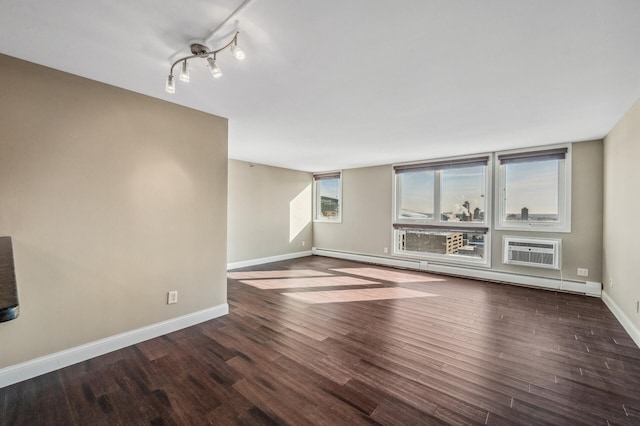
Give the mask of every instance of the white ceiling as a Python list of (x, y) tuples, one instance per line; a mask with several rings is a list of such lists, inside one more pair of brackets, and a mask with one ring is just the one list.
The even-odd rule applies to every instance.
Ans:
[(227, 53), (217, 58), (225, 77), (213, 81), (201, 60), (192, 61), (191, 84), (178, 83), (175, 95), (163, 91), (171, 59), (188, 52), (190, 41), (203, 39), (241, 4), (243, 0), (131, 0), (3, 0), (0, 4), (0, 52), (119, 87), (229, 118), (229, 154), (231, 158), (309, 171), (320, 171), (573, 141), (601, 139), (640, 96), (640, 0), (404, 0), (395, 2), (378, 0), (255, 0), (216, 35), (209, 47), (220, 46), (236, 28), (241, 31), (239, 42), (248, 55), (244, 62), (234, 62)]

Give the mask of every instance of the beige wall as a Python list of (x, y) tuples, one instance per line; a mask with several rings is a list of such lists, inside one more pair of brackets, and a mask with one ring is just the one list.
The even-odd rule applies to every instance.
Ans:
[[(8, 57), (0, 55), (0, 78), (4, 84), (0, 97), (0, 235), (12, 235), (21, 311), (19, 319), (0, 324), (0, 368), (199, 310), (226, 303), (227, 120)], [(166, 305), (166, 292), (179, 290), (179, 304)]]
[(311, 221), (312, 177), (310, 173), (234, 160), (229, 160), (228, 233), (228, 262), (231, 263), (287, 254), (310, 250), (313, 238)]
[[(637, 273), (632, 264), (638, 261), (638, 245), (637, 232), (633, 227), (637, 214), (640, 210), (640, 169), (638, 161), (640, 157), (640, 102), (638, 102), (621, 120), (605, 139), (604, 148), (604, 249), (603, 272), (605, 293), (610, 297), (637, 329), (640, 328), (640, 315), (636, 311), (636, 304), (640, 297), (640, 286)], [(611, 279), (614, 285), (609, 285)]]
[(314, 222), (314, 246), (321, 249), (337, 250), (370, 255), (385, 256), (384, 251), (385, 246), (391, 253), (392, 195), (392, 169), (390, 165), (351, 169), (342, 170), (342, 223)]
[[(544, 233), (520, 231), (492, 231), (492, 264), (495, 269), (516, 273), (580, 281), (589, 281), (602, 282), (602, 252), (603, 172), (603, 145), (602, 141), (577, 142), (572, 145), (572, 192), (571, 233)], [(504, 235), (557, 238), (562, 239), (562, 271), (557, 271), (502, 264), (502, 239)], [(589, 270), (589, 277), (577, 277), (577, 268), (585, 268)], [(494, 182), (494, 197), (498, 190), (496, 181)]]
[[(492, 269), (543, 277), (563, 278), (570, 280), (585, 281), (584, 277), (577, 277), (577, 267), (589, 269), (589, 275), (585, 280), (601, 282), (602, 234), (602, 178), (603, 172), (602, 159), (603, 153), (602, 140), (572, 144), (572, 234), (502, 231), (492, 231)], [(314, 223), (314, 246), (320, 249), (344, 251), (377, 256), (390, 256), (383, 253), (386, 246), (391, 253), (392, 235), (392, 197), (393, 173), (391, 165), (343, 170), (343, 223)], [(562, 255), (563, 263), (562, 273), (538, 268), (522, 267), (502, 264), (502, 237), (504, 235), (525, 235), (533, 237), (550, 237), (562, 239), (563, 249)]]

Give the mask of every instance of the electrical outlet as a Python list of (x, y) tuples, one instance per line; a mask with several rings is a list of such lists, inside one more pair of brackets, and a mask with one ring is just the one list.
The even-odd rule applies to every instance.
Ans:
[(169, 291), (168, 293), (167, 300), (167, 304), (174, 304), (178, 303), (178, 292), (177, 290), (175, 291)]
[(388, 254), (389, 250), (388, 247), (384, 247), (384, 253), (387, 254)]
[(613, 282), (613, 278), (611, 277), (609, 277), (609, 286), (612, 287), (613, 287), (614, 283)]
[(588, 269), (584, 268), (577, 268), (577, 274), (578, 276), (582, 276), (587, 277), (588, 275)]
[(301, 245), (304, 246), (305, 246), (305, 241), (302, 241)]

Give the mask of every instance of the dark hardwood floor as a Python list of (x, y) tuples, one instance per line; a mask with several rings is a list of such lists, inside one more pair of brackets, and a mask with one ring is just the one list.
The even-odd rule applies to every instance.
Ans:
[[(575, 295), (398, 270), (320, 257), (311, 257), (234, 271), (254, 272), (228, 279), (229, 315), (1, 389), (0, 394), (0, 425), (54, 425), (329, 424), (386, 424), (617, 425), (640, 424), (640, 351), (600, 299)], [(372, 299), (394, 296), (384, 300), (340, 301), (348, 299)]]

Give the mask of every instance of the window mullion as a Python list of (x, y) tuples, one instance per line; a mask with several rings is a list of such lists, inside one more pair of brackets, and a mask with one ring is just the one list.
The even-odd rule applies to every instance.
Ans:
[(400, 217), (401, 201), (400, 194), (404, 194), (403, 193), (402, 179), (399, 179), (397, 174), (394, 173), (394, 180), (395, 186), (394, 184), (395, 192), (395, 221), (399, 221), (400, 220), (399, 215)]
[(441, 222), (441, 213), (440, 209), (441, 205), (440, 199), (441, 191), (441, 170), (436, 170), (434, 174), (434, 222), (440, 224)]
[(566, 190), (565, 179), (564, 181), (566, 162), (564, 161), (560, 161), (558, 169), (558, 189), (557, 193), (558, 199), (558, 206), (559, 218), (560, 226), (565, 226), (566, 222), (566, 214), (563, 213), (567, 211), (566, 208)]

